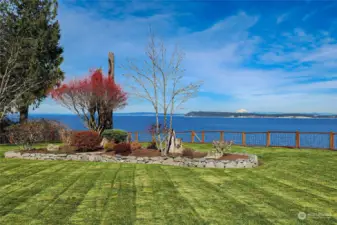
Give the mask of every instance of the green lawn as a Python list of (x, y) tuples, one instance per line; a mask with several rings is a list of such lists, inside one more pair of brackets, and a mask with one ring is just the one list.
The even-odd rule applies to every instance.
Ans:
[[(169, 166), (60, 161), (43, 161), (8, 159), (3, 158), (3, 152), (16, 148), (12, 146), (0, 146), (0, 224), (101, 224), (213, 224), (337, 224), (337, 152), (317, 150), (299, 150), (275, 148), (252, 148), (234, 147), (233, 151), (252, 153), (257, 154), (264, 164), (254, 169), (210, 169), (173, 167)], [(307, 220), (299, 220), (296, 215), (301, 211), (309, 213)], [(195, 149), (207, 150), (211, 145), (194, 144)]]

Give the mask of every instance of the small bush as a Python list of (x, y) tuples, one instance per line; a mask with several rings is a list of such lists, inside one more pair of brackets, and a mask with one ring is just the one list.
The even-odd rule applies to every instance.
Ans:
[(13, 125), (18, 124), (18, 122), (9, 118), (8, 116), (3, 116), (5, 117), (1, 120), (0, 121), (0, 136), (1, 144), (10, 143), (9, 137), (8, 137), (6, 129), (7, 128)]
[(185, 148), (182, 153), (182, 156), (186, 157), (193, 158), (194, 152), (194, 150), (189, 148)]
[(142, 148), (142, 145), (138, 142), (132, 142), (131, 145), (131, 150), (134, 151)]
[(42, 125), (43, 124), (38, 121), (28, 121), (23, 123), (14, 125), (11, 126), (6, 128), (7, 134), (10, 141), (10, 142), (20, 146), (21, 147), (25, 150), (30, 150), (32, 149), (32, 145), (36, 143), (43, 142), (44, 140), (44, 130)]
[(233, 141), (228, 141), (230, 142), (224, 141), (213, 141), (212, 143), (213, 145), (214, 150), (215, 148), (215, 153), (222, 154), (224, 154), (230, 151), (231, 149), (231, 147), (233, 143)]
[(112, 142), (108, 142), (104, 144), (104, 150), (108, 152), (109, 151), (113, 151), (114, 147), (116, 144)]
[(44, 138), (43, 142), (58, 142), (62, 141), (62, 137), (63, 133), (68, 132), (70, 132), (69, 128), (63, 124), (58, 121), (42, 119), (36, 121), (41, 124), (43, 130)]
[(102, 137), (104, 137), (111, 141), (113, 140), (116, 143), (121, 143), (126, 141), (128, 134), (126, 131), (115, 129), (106, 129), (108, 130), (104, 130), (102, 134)]
[(91, 131), (81, 131), (77, 132), (73, 132), (71, 138), (71, 144), (69, 145), (77, 147), (79, 151), (88, 151), (97, 149), (101, 141), (101, 138), (97, 132)]
[(151, 149), (158, 150), (157, 145), (156, 147), (156, 143), (157, 142), (153, 141), (152, 142), (148, 144), (147, 149)]
[(113, 149), (114, 152), (115, 150), (115, 154), (118, 154), (126, 156), (127, 155), (131, 154), (131, 145), (128, 143), (118, 143), (120, 144), (116, 144)]

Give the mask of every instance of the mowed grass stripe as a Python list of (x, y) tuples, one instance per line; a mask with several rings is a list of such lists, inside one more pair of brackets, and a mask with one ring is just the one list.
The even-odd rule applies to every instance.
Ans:
[(282, 170), (276, 169), (273, 171), (279, 171), (284, 172), (284, 170), (286, 170), (287, 175), (291, 175), (293, 177), (297, 179), (304, 180), (310, 182), (316, 183), (320, 185), (324, 188), (324, 190), (330, 189), (333, 190), (337, 190), (337, 179), (335, 179), (336, 177), (333, 179), (328, 178), (324, 175), (321, 174), (327, 173), (325, 172), (327, 171), (322, 171), (318, 173), (311, 173), (310, 171), (294, 172), (285, 169)]
[(154, 225), (159, 224), (154, 221), (153, 214), (158, 208), (158, 205), (154, 204), (155, 200), (153, 194), (153, 188), (151, 184), (151, 179), (148, 174), (146, 167), (149, 165), (144, 165), (140, 164), (136, 166), (135, 183), (137, 196), (136, 197), (136, 219), (135, 224), (141, 225), (146, 224), (150, 225), (152, 224)]
[[(304, 191), (309, 188), (311, 193), (318, 197), (328, 201), (334, 201), (335, 204), (337, 200), (337, 185), (335, 185), (335, 187), (328, 186), (321, 184), (318, 180), (314, 181), (308, 179), (308, 176), (313, 176), (313, 174), (300, 173), (300, 175), (294, 175), (294, 174), (279, 170), (275, 170), (269, 174), (275, 177), (286, 177), (285, 181), (289, 184), (294, 184), (294, 186), (298, 189), (304, 190)], [(332, 183), (332, 184), (337, 181), (334, 180), (330, 182)]]
[(334, 200), (328, 199), (314, 193), (312, 192), (315, 192), (315, 186), (310, 187), (306, 186), (301, 186), (303, 185), (299, 182), (294, 181), (286, 179), (281, 175), (274, 174), (270, 175), (263, 174), (257, 173), (253, 173), (252, 176), (257, 176), (261, 179), (267, 180), (267, 181), (275, 183), (279, 186), (296, 192), (300, 199), (308, 205), (314, 204), (312, 200), (315, 200), (315, 205), (311, 206), (313, 207), (326, 206), (326, 204), (333, 204), (337, 203)]
[(63, 164), (59, 164), (54, 167), (47, 169), (43, 172), (37, 177), (31, 177), (24, 179), (22, 183), (18, 184), (14, 190), (9, 189), (7, 192), (2, 192), (2, 197), (0, 200), (0, 216), (4, 216), (8, 213), (18, 205), (28, 200), (30, 197), (35, 195), (42, 191), (43, 189), (59, 179), (57, 176), (58, 172), (64, 168)]
[(110, 194), (107, 205), (105, 205), (104, 212), (101, 224), (133, 224), (136, 219), (136, 205), (135, 201), (136, 193), (136, 188), (134, 183), (136, 164), (120, 164), (120, 168), (117, 174), (116, 178), (112, 184), (111, 194)]
[(30, 160), (25, 160), (24, 159), (25, 163), (21, 163), (24, 161), (22, 160), (10, 159), (0, 159), (0, 174), (1, 174), (9, 170), (13, 169), (17, 167), (21, 167), (28, 166), (30, 164), (36, 164), (36, 161)]
[[(253, 189), (255, 195), (260, 198), (271, 203), (274, 207), (287, 213), (291, 220), (286, 223), (295, 223), (297, 219), (297, 214), (302, 211), (306, 212), (315, 213), (326, 213), (326, 210), (320, 211), (318, 208), (319, 206), (312, 203), (311, 206), (303, 205), (303, 198), (307, 195), (294, 187), (289, 186), (285, 186), (277, 182), (277, 180), (270, 180), (266, 177), (252, 170), (245, 172), (243, 177), (241, 171), (237, 174), (234, 172), (230, 174), (232, 182), (230, 191), (236, 191), (238, 185), (242, 188), (240, 196), (244, 195)], [(334, 218), (311, 218), (310, 224), (333, 224), (336, 222)], [(215, 176), (221, 179), (222, 171), (218, 172), (220, 176)], [(250, 177), (246, 172), (251, 173)], [(285, 218), (280, 216), (281, 219)]]
[[(197, 211), (203, 218), (207, 218), (207, 222), (211, 224), (254, 224), (258, 225), (267, 224), (272, 224), (267, 215), (263, 215), (255, 209), (250, 207), (238, 199), (227, 193), (231, 187), (229, 186), (221, 188), (220, 187), (200, 178), (199, 173), (194, 171), (205, 170), (204, 173), (210, 173), (206, 170), (212, 170), (212, 169), (186, 169), (163, 167), (175, 183), (179, 191), (185, 193), (184, 196), (190, 201), (192, 205), (198, 205)], [(231, 180), (227, 183), (230, 184)]]
[[(153, 194), (153, 204), (155, 204), (156, 208), (152, 215), (154, 222), (158, 224), (205, 224), (205, 222), (200, 216), (194, 207), (194, 205), (191, 205), (179, 192), (174, 184), (171, 179), (172, 177), (161, 166), (157, 165), (148, 165), (146, 168), (151, 183)], [(169, 168), (175, 168), (167, 166)], [(183, 170), (185, 168), (179, 168)]]
[[(311, 166), (311, 167), (308, 165), (302, 166), (302, 167), (298, 165), (295, 166), (291, 165), (287, 166), (285, 169), (290, 171), (291, 172), (309, 174), (307, 175), (314, 174), (319, 174), (321, 177), (321, 179), (328, 180), (332, 180), (330, 181), (334, 182), (336, 181), (336, 177), (334, 173), (331, 172), (337, 170), (337, 168), (329, 167), (321, 167), (314, 164), (316, 163), (312, 163)], [(277, 167), (275, 168), (269, 168), (272, 170), (276, 169)]]
[[(262, 211), (264, 215), (267, 215), (265, 211), (268, 210), (268, 206), (267, 209), (265, 204), (270, 205), (269, 209), (273, 212), (282, 212), (280, 214), (270, 218), (274, 220), (273, 223), (276, 224), (293, 224), (299, 222), (297, 218), (297, 214), (302, 211), (309, 209), (300, 204), (298, 204), (298, 194), (296, 191), (281, 187), (278, 185), (274, 185), (270, 183), (270, 181), (262, 176), (262, 177), (257, 176), (257, 174), (251, 174), (251, 176), (239, 176), (242, 174), (233, 172), (234, 173), (227, 173), (227, 175), (231, 176), (230, 181), (225, 184), (218, 184), (222, 188), (226, 188), (228, 185), (227, 193), (235, 196), (240, 199), (250, 199), (251, 207), (256, 208)], [(213, 174), (215, 180), (220, 180), (221, 183), (221, 178), (223, 174), (222, 171), (218, 172), (222, 175)], [(314, 224), (326, 224), (326, 221), (322, 221), (317, 218)], [(316, 212), (314, 208), (313, 210), (308, 210), (311, 212)], [(271, 187), (271, 184), (273, 188), (265, 188), (265, 186)]]
[[(320, 213), (330, 211), (331, 214), (336, 212), (332, 210), (337, 208), (336, 203), (331, 201), (327, 201), (312, 193), (311, 193), (310, 189), (305, 189), (307, 190), (300, 189), (293, 185), (289, 184), (282, 178), (276, 178), (264, 175), (261, 179), (269, 180), (268, 181), (273, 184), (268, 184), (267, 188), (271, 189), (270, 188), (274, 185), (280, 189), (277, 193), (278, 195), (282, 195), (282, 197), (287, 199), (290, 201), (296, 201), (297, 204), (302, 207), (302, 211), (305, 210), (309, 212), (316, 213)], [(282, 192), (282, 189), (287, 190)]]
[[(10, 182), (7, 179), (6, 185), (1, 184), (3, 185), (0, 187), (0, 199), (9, 194), (18, 190), (34, 185), (34, 183), (41, 182), (40, 177), (42, 177), (46, 174), (51, 175), (56, 171), (63, 168), (64, 163), (55, 163), (51, 164), (45, 163), (47, 164), (37, 164), (36, 169), (39, 169), (39, 171), (34, 170), (34, 172), (30, 172), (32, 171), (30, 170), (27, 171), (29, 175), (18, 178), (15, 176), (11, 177)], [(13, 179), (17, 178), (17, 180)]]
[[(48, 166), (52, 167), (52, 166), (60, 164), (58, 163), (60, 162), (50, 161), (40, 161), (33, 164), (28, 164), (27, 166), (25, 165), (25, 161), (21, 161), (25, 166), (21, 167), (16, 167), (1, 173), (0, 176), (0, 186), (4, 186), (13, 182), (15, 182), (21, 179), (23, 179), (41, 172), (42, 171), (49, 168)], [(0, 194), (2, 193), (2, 189), (0, 189)]]
[[(269, 196), (272, 198), (265, 198), (265, 193), (261, 193), (258, 189), (254, 188), (247, 183), (247, 185), (235, 185), (237, 181), (236, 177), (231, 175), (232, 173), (227, 170), (215, 169), (209, 169), (204, 171), (198, 170), (193, 171), (199, 174), (199, 178), (221, 189), (219, 196), (229, 196), (235, 199), (239, 202), (245, 205), (252, 211), (255, 213), (264, 215), (268, 221), (274, 224), (289, 224), (289, 220), (285, 220), (288, 216), (287, 212), (284, 211), (282, 206), (276, 203), (277, 197), (275, 196)], [(218, 177), (216, 173), (221, 171), (221, 176)], [(295, 217), (288, 217), (293, 219)]]
[(20, 204), (9, 213), (1, 218), (0, 219), (0, 224), (8, 224), (12, 223), (17, 224), (28, 224), (28, 221), (30, 221), (36, 216), (44, 210), (46, 206), (52, 202), (71, 185), (82, 175), (81, 168), (86, 167), (86, 164), (74, 163), (67, 163), (62, 170), (57, 172), (58, 178), (55, 182), (49, 182), (46, 188), (36, 195), (31, 197), (24, 202)]
[(88, 193), (95, 183), (98, 178), (99, 180), (102, 173), (102, 169), (106, 165), (103, 163), (91, 163), (83, 162), (83, 164), (88, 164), (85, 166), (80, 168), (78, 171), (81, 175), (69, 186), (48, 205), (44, 209), (39, 215), (35, 216), (35, 219), (30, 222), (30, 224), (69, 224), (69, 219), (76, 210), (78, 205), (80, 205), (86, 194)]
[(121, 164), (112, 164), (106, 163), (106, 166), (102, 170), (102, 176), (96, 182), (93, 188), (88, 192), (83, 200), (79, 206), (78, 206), (76, 211), (69, 220), (71, 224), (100, 224), (106, 209), (106, 206), (112, 193), (112, 188)]

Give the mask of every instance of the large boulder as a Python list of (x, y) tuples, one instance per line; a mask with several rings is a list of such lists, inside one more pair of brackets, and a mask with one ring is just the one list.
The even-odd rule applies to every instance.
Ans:
[(59, 151), (60, 150), (60, 146), (52, 144), (49, 144), (47, 147), (47, 151), (54, 152)]
[(104, 148), (105, 144), (109, 143), (109, 140), (105, 137), (104, 137), (101, 142), (100, 145), (100, 146)]
[(176, 138), (174, 130), (172, 133), (173, 133), (171, 137), (170, 145), (169, 149), (169, 153), (176, 154), (182, 154), (183, 152), (183, 148), (182, 139), (180, 138)]

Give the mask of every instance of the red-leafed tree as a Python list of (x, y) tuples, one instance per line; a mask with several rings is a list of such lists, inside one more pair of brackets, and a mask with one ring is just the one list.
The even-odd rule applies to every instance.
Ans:
[[(89, 129), (96, 131), (100, 133), (105, 129), (105, 118), (99, 118), (108, 114), (101, 110), (108, 111), (124, 108), (127, 103), (127, 96), (120, 86), (115, 83), (112, 77), (108, 76), (104, 76), (101, 70), (94, 70), (90, 76), (83, 79), (71, 81), (67, 84), (60, 85), (58, 88), (52, 90), (51, 93), (52, 98), (79, 116)], [(95, 116), (90, 112), (94, 106), (97, 110), (97, 115)]]

